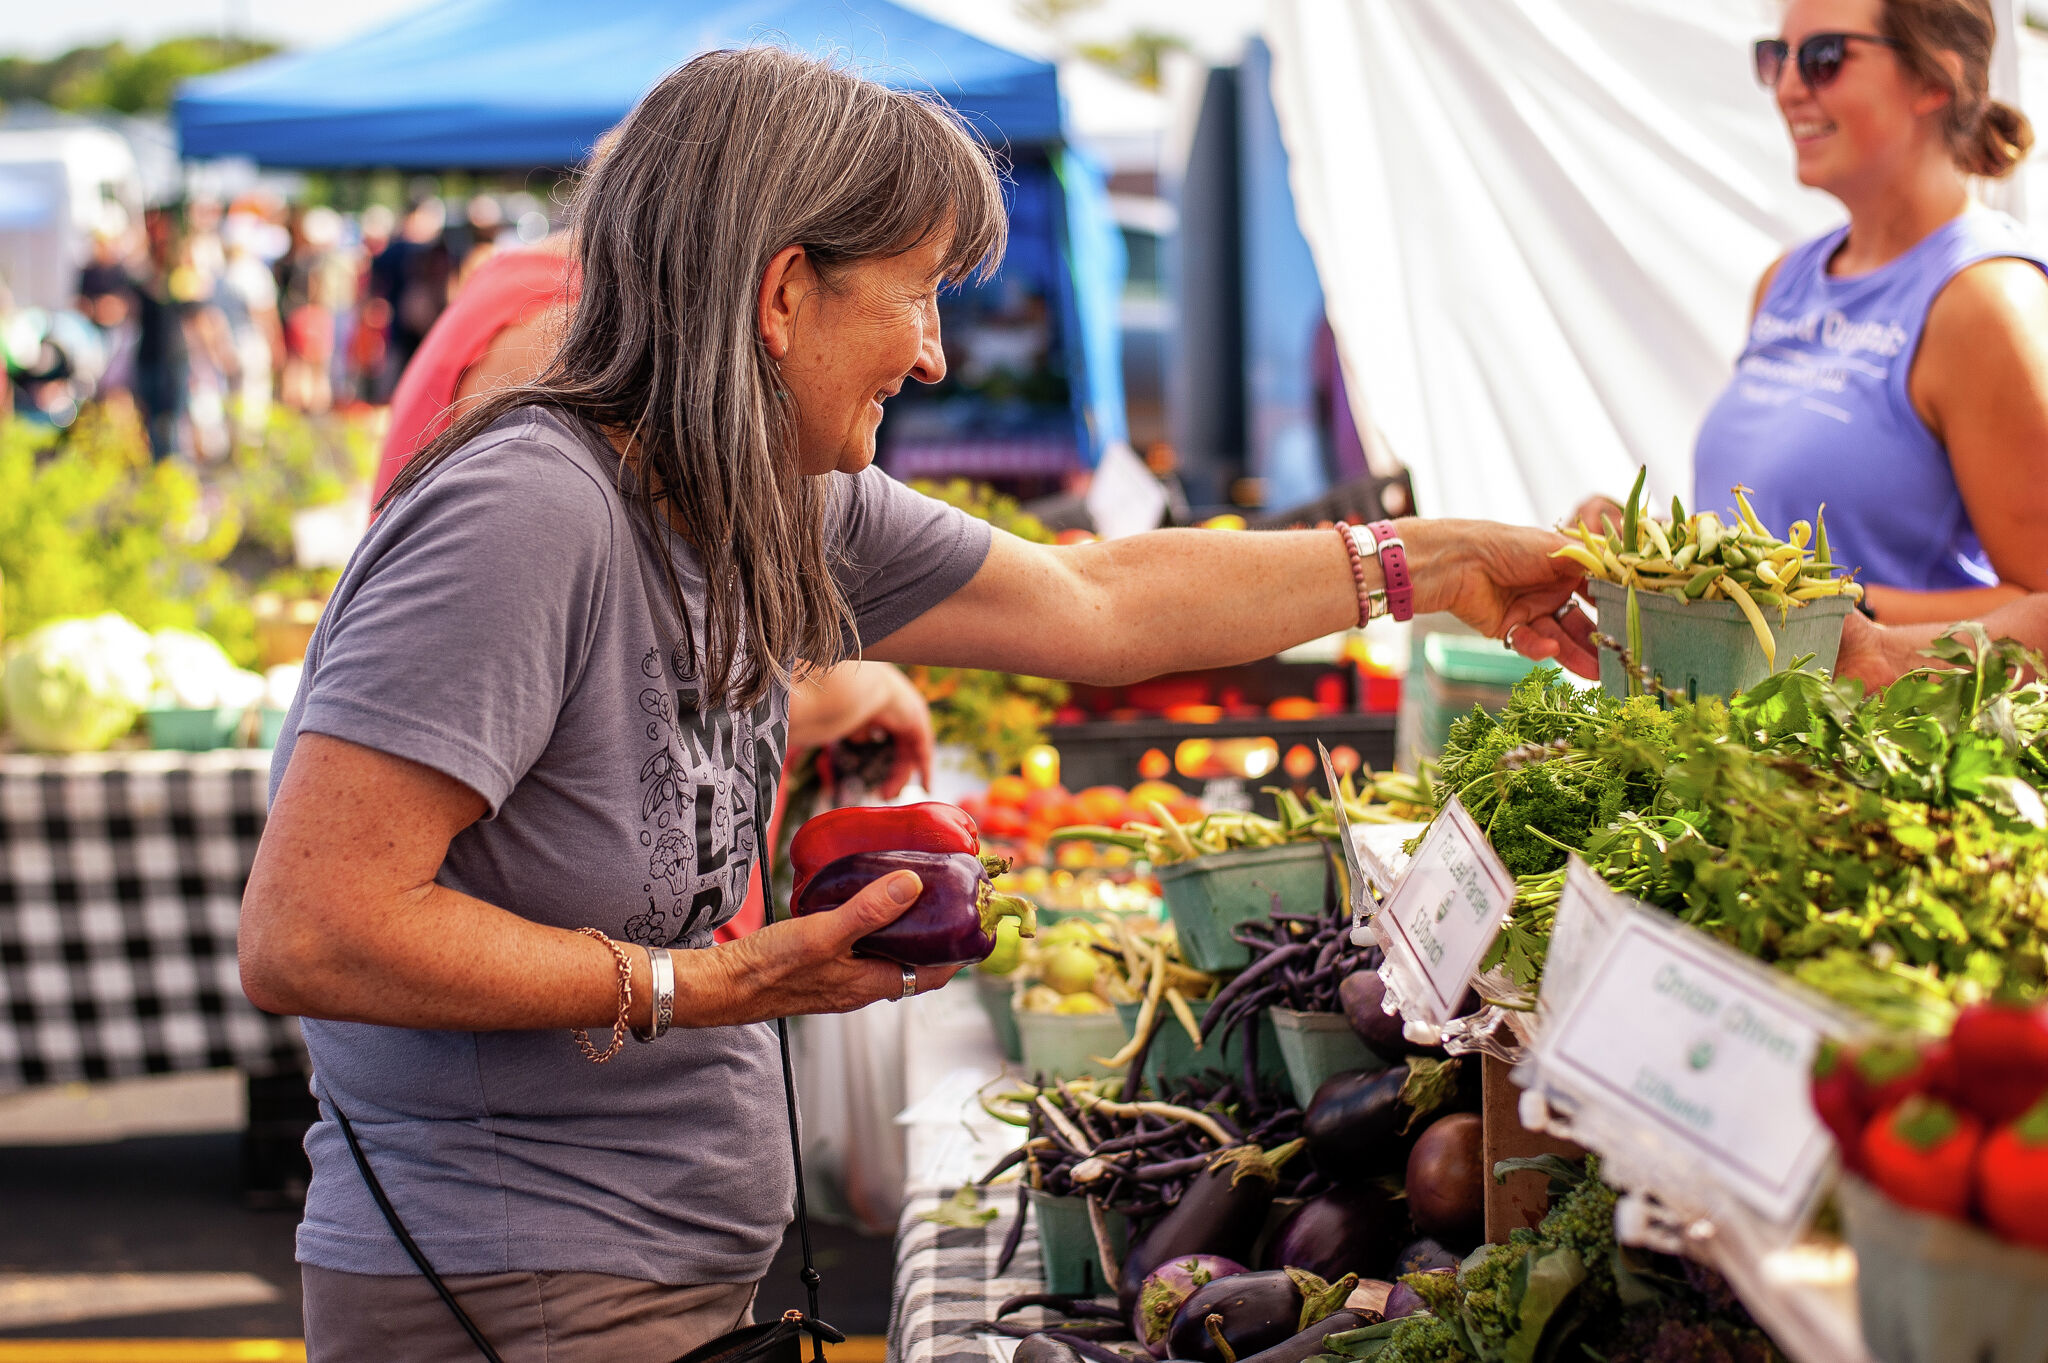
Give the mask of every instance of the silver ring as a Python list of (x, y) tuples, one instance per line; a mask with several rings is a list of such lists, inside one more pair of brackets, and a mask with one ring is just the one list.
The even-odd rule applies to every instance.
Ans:
[(1550, 614), (1552, 619), (1562, 624), (1567, 616), (1576, 609), (1578, 602), (1574, 599), (1569, 599), (1555, 611)]
[(915, 969), (906, 965), (901, 967), (903, 987), (898, 1001), (910, 999), (918, 992), (918, 978)]
[(1516, 630), (1521, 627), (1519, 623), (1508, 627), (1502, 638), (1503, 645), (1505, 649), (1513, 650), (1514, 646), (1513, 641), (1513, 636)]

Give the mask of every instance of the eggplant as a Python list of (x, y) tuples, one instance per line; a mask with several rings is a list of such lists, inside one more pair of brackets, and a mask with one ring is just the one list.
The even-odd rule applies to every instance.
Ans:
[(1084, 1356), (1072, 1345), (1054, 1338), (1045, 1332), (1031, 1334), (1020, 1342), (1013, 1355), (1013, 1363), (1084, 1363)]
[(1397, 1276), (1445, 1269), (1457, 1269), (1462, 1262), (1460, 1257), (1432, 1238), (1424, 1237), (1409, 1244), (1400, 1251), (1396, 1258), (1395, 1271)]
[(1428, 1303), (1411, 1287), (1404, 1282), (1395, 1284), (1388, 1297), (1382, 1312), (1382, 1319), (1391, 1321), (1419, 1314), (1429, 1314)]
[(1140, 1289), (1137, 1305), (1129, 1320), (1133, 1336), (1156, 1358), (1166, 1358), (1169, 1328), (1180, 1307), (1191, 1294), (1216, 1280), (1245, 1272), (1245, 1266), (1233, 1260), (1213, 1255), (1196, 1255), (1171, 1259), (1148, 1275)]
[(1247, 1260), (1266, 1221), (1282, 1163), (1301, 1147), (1296, 1141), (1268, 1153), (1254, 1145), (1232, 1146), (1213, 1155), (1204, 1169), (1193, 1177), (1178, 1201), (1130, 1246), (1120, 1271), (1119, 1305), (1127, 1319), (1132, 1316), (1143, 1281), (1169, 1260), (1208, 1254), (1239, 1262)]
[(1403, 1168), (1412, 1142), (1411, 1131), (1418, 1119), (1436, 1110), (1456, 1094), (1460, 1062), (1417, 1057), (1382, 1071), (1344, 1071), (1330, 1077), (1316, 1091), (1303, 1117), (1302, 1132), (1315, 1168), (1334, 1184), (1360, 1184)]
[(1389, 1013), (1384, 1009), (1385, 983), (1377, 970), (1361, 969), (1347, 976), (1339, 985), (1339, 997), (1352, 1030), (1373, 1054), (1390, 1064), (1400, 1063), (1412, 1050), (1403, 1034), (1404, 1019), (1397, 1013)]
[(827, 863), (804, 885), (792, 908), (799, 916), (838, 908), (873, 882), (901, 870), (916, 872), (923, 886), (917, 899), (898, 919), (857, 940), (854, 954), (881, 958), (912, 966), (966, 965), (981, 962), (994, 950), (996, 925), (1003, 916), (1017, 916), (1031, 923), (1019, 900), (995, 894), (985, 867), (977, 855), (961, 852), (890, 851), (853, 853)]
[(1213, 1282), (1189, 1296), (1172, 1322), (1168, 1338), (1171, 1358), (1196, 1363), (1226, 1363), (1215, 1339), (1218, 1334), (1237, 1359), (1275, 1347), (1300, 1333), (1304, 1298), (1295, 1278), (1281, 1270), (1238, 1274)]
[(1463, 1112), (1442, 1117), (1422, 1132), (1408, 1158), (1406, 1180), (1409, 1208), (1417, 1229), (1452, 1245), (1473, 1246), (1483, 1229), (1485, 1178), (1481, 1117)]
[(1352, 1272), (1363, 1278), (1380, 1278), (1392, 1267), (1398, 1250), (1411, 1233), (1407, 1212), (1400, 1200), (1375, 1183), (1335, 1189), (1304, 1202), (1283, 1221), (1265, 1255), (1266, 1267), (1304, 1269), (1330, 1281)]
[(1382, 1071), (1344, 1071), (1329, 1077), (1318, 1087), (1303, 1116), (1302, 1130), (1313, 1165), (1327, 1179), (1339, 1185), (1367, 1181), (1402, 1167), (1409, 1146), (1400, 1133), (1409, 1113), (1400, 1098), (1409, 1071), (1404, 1063)]
[(1378, 1323), (1379, 1315), (1342, 1308), (1278, 1344), (1246, 1358), (1240, 1356), (1239, 1363), (1299, 1363), (1324, 1352), (1323, 1341), (1328, 1336)]
[[(1347, 976), (1339, 985), (1339, 996), (1345, 1015), (1354, 1032), (1371, 1052), (1391, 1064), (1412, 1056), (1425, 1056), (1440, 1060), (1448, 1057), (1442, 1044), (1417, 1044), (1407, 1039), (1404, 1033), (1405, 1019), (1399, 1011), (1389, 1013), (1385, 1007), (1386, 985), (1377, 969), (1360, 969)], [(1483, 1001), (1475, 989), (1468, 989), (1458, 1005), (1455, 1016), (1462, 1017), (1478, 1011)]]

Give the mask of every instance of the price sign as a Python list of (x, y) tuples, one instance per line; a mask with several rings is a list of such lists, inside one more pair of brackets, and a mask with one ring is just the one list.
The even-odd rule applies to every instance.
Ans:
[(1454, 796), (1431, 826), (1413, 860), (1372, 923), (1401, 996), (1403, 1012), (1410, 1021), (1439, 1024), (1457, 1016), (1460, 1002), (1505, 920), (1514, 896), (1514, 880), (1460, 802)]
[[(1712, 1188), (1724, 1189), (1773, 1226), (1790, 1227), (1802, 1219), (1832, 1158), (1833, 1143), (1811, 1108), (1808, 1076), (1820, 1038), (1842, 1026), (1823, 1005), (1774, 973), (1692, 928), (1616, 894), (1574, 860), (1560, 905), (1551, 961), (1565, 965), (1554, 991), (1546, 965), (1545, 1022), (1534, 1053), (1534, 1086), (1569, 1110), (1575, 1138), (1604, 1155), (1624, 1155), (1631, 1167), (1655, 1171), (1664, 1191), (1713, 1204)], [(1557, 961), (1558, 947), (1571, 942), (1586, 955), (1569, 964)]]

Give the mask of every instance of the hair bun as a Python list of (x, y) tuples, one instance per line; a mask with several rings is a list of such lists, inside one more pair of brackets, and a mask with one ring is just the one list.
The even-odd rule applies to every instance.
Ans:
[(1963, 169), (1970, 174), (1992, 178), (2007, 176), (2024, 160), (2034, 143), (2033, 130), (2027, 117), (2016, 108), (1999, 100), (1988, 100), (1977, 122), (1974, 133), (1968, 138), (1959, 158)]

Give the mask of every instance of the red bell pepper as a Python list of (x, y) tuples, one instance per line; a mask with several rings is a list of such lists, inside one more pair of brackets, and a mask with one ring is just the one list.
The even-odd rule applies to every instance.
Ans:
[(2048, 1013), (2042, 1007), (1987, 1003), (1965, 1008), (1958, 1017), (1950, 1039), (1957, 1099), (1993, 1125), (2011, 1122), (2034, 1106), (2048, 1090)]
[(819, 870), (843, 857), (867, 852), (980, 853), (979, 834), (974, 820), (956, 806), (938, 801), (899, 806), (854, 806), (828, 811), (807, 821), (792, 838), (790, 858), (794, 879), (792, 902)]
[(2018, 1119), (1995, 1130), (1985, 1142), (1978, 1156), (1976, 1175), (1977, 1202), (1987, 1223), (2007, 1240), (2048, 1250), (2048, 1099), (2041, 1100)]
[(1914, 1095), (1898, 1105), (1881, 1111), (1863, 1132), (1862, 1149), (1864, 1169), (1875, 1186), (1900, 1205), (1957, 1219), (1968, 1219), (1976, 1158), (1983, 1139), (1983, 1124), (1975, 1117), (1927, 1095)]

